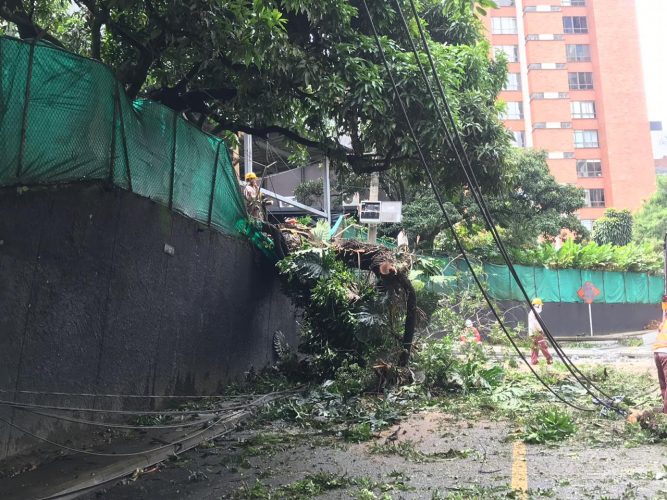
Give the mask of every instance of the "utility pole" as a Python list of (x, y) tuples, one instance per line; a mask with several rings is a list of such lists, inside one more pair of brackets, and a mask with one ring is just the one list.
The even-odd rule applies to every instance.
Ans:
[(247, 133), (243, 135), (244, 143), (244, 169), (245, 175), (253, 171), (253, 160), (252, 135)]
[[(369, 201), (378, 201), (379, 197), (379, 174), (380, 173), (376, 172), (371, 173), (369, 196)], [(370, 223), (368, 231), (368, 243), (375, 244), (377, 240), (377, 224)]]
[(331, 226), (332, 221), (331, 212), (331, 200), (330, 177), (330, 167), (329, 160), (328, 156), (324, 158), (324, 167), (323, 190), (323, 210), (326, 214), (326, 218)]

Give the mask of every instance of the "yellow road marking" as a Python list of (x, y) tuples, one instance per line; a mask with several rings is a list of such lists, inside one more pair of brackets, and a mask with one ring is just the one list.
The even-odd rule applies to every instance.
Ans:
[(526, 448), (524, 443), (520, 441), (516, 441), (513, 446), (512, 461), (512, 467), (511, 486), (513, 490), (521, 492), (518, 498), (525, 500), (527, 499), (528, 481), (527, 467), (526, 452)]

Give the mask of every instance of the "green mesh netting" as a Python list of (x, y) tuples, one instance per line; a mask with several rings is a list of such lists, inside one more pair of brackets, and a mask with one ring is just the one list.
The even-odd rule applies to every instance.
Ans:
[[(595, 299), (595, 303), (631, 303), (660, 304), (663, 292), (663, 277), (641, 273), (628, 273), (572, 269), (552, 269), (515, 265), (516, 271), (529, 297), (539, 297), (545, 302), (563, 302), (578, 303), (583, 302), (576, 293), (588, 280), (600, 290), (600, 295)], [(512, 277), (507, 266), (484, 263), (483, 267), (489, 294), (496, 300), (525, 300), (518, 286)], [(456, 286), (472, 286), (472, 280), (464, 278), (471, 276), (464, 262), (459, 264), (442, 258), (431, 258), (432, 262), (438, 265), (443, 271), (443, 276), (451, 276), (458, 272), (455, 283)], [(443, 287), (435, 284), (432, 288), (437, 291), (443, 291)]]
[(206, 134), (192, 126), (171, 109), (149, 100), (128, 101), (110, 69), (101, 63), (75, 55), (44, 42), (30, 42), (3, 36), (0, 40), (0, 150), (2, 154), (0, 165), (0, 186), (45, 184), (91, 180), (104, 180), (165, 205), (191, 218), (233, 235), (243, 234), (271, 257), (271, 241), (261, 235), (256, 224), (248, 219), (227, 149), (220, 139)]

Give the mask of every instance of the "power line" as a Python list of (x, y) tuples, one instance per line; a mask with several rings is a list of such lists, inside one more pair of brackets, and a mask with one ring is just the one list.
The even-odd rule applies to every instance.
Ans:
[(583, 411), (595, 411), (595, 410), (581, 407), (565, 399), (551, 388), (537, 373), (534, 368), (530, 365), (507, 330), (492, 303), (490, 298), (481, 283), (469, 260), (453, 225), (447, 213), (440, 193), (435, 184), (431, 170), (425, 159), (424, 155), (409, 117), (387, 60), (366, 0), (361, 0), (369, 20), (377, 46), (386, 70), (391, 81), (392, 87), (402, 112), (421, 162), (427, 174), (431, 186), (437, 201), (448, 225), (458, 248), (470, 269), (472, 276), (490, 308), (508, 339), (516, 351), (542, 385), (558, 399), (564, 403), (576, 409)]
[[(547, 325), (535, 310), (522, 283), (521, 282), (494, 224), (492, 217), (483, 196), (473, 168), (464, 146), (445, 93), (434, 63), (414, 1), (410, 0), (412, 10), (428, 60), (456, 140), (456, 145), (451, 135), (432, 90), (409, 31), (402, 10), (398, 1), (394, 0), (396, 6), (423, 77), (435, 106), (439, 118), (445, 130), (449, 144), (454, 149), (458, 162), (464, 173), (486, 223), (515, 281), (519, 287), (526, 301), (538, 320), (544, 332), (568, 370), (574, 377), (598, 403), (606, 405), (613, 405), (615, 410), (619, 409), (613, 403), (601, 401), (579, 378), (583, 378), (589, 386), (594, 388), (608, 400), (612, 399), (579, 370), (564, 352), (549, 330)], [(461, 156), (467, 160), (464, 164)], [(462, 151), (460, 155), (458, 148)]]
[(97, 452), (76, 448), (56, 442), (42, 436), (36, 434), (16, 424), (1, 416), (0, 420), (15, 429), (38, 440), (68, 451), (88, 455), (103, 457), (128, 457), (148, 454), (177, 445), (189, 439), (200, 435), (223, 421), (223, 419), (230, 419), (244, 412), (239, 411), (229, 416), (221, 416), (212, 423), (203, 429), (186, 435), (179, 439), (163, 445), (150, 449), (137, 452), (119, 453), (111, 453)]
[(15, 409), (35, 415), (55, 419), (72, 423), (99, 427), (132, 430), (174, 429), (179, 428), (193, 427), (210, 421), (210, 419), (204, 419), (176, 424), (162, 425), (164, 424), (153, 425), (149, 424), (143, 425), (119, 424), (81, 419), (60, 415), (52, 414), (20, 407), (15, 407)]
[(198, 415), (204, 413), (213, 413), (235, 409), (244, 407), (244, 405), (237, 405), (226, 407), (209, 408), (198, 410), (125, 410), (105, 409), (74, 407), (14, 402), (15, 401), (0, 400), (0, 406), (5, 406), (15, 408), (20, 408), (61, 411), (125, 415)]
[(108, 398), (131, 399), (133, 398), (138, 399), (226, 399), (247, 397), (247, 395), (234, 395), (230, 396), (224, 395), (148, 395), (126, 394), (110, 394), (88, 393), (55, 392), (47, 391), (25, 390), (20, 390), (0, 389), (0, 393), (42, 395), (55, 396)]

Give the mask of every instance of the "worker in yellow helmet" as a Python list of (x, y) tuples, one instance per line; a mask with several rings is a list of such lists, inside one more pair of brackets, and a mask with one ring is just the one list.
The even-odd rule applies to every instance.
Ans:
[[(531, 365), (538, 365), (538, 359), (539, 351), (541, 351), (547, 361), (548, 365), (553, 363), (553, 359), (549, 351), (547, 342), (544, 336), (543, 330), (532, 308), (528, 316), (528, 335), (532, 342), (531, 349)], [(541, 313), (544, 304), (540, 298), (534, 298), (532, 301), (533, 308), (537, 314)]]
[(262, 215), (261, 192), (258, 184), (257, 175), (253, 172), (248, 172), (245, 176), (246, 185), (243, 192), (246, 203), (247, 212), (251, 216), (258, 219), (262, 219)]
[(655, 341), (653, 345), (654, 357), (656, 365), (663, 403), (663, 413), (667, 413), (667, 320), (662, 322)]

